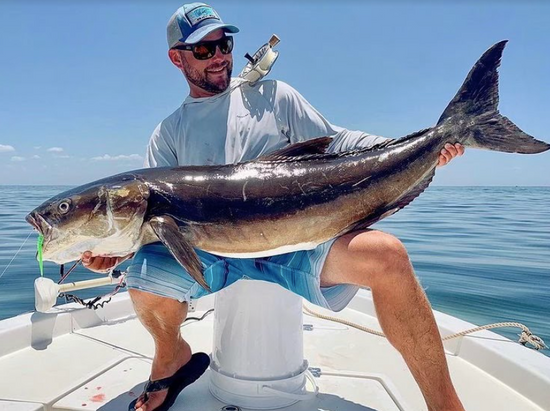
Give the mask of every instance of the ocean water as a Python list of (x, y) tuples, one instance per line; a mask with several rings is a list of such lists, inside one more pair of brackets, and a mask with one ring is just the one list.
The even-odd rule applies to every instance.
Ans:
[[(479, 325), (505, 321), (522, 322), (550, 345), (550, 187), (431, 187), (407, 208), (377, 224), (375, 228), (394, 234), (406, 245), (416, 271), (434, 309), (450, 314)], [(33, 280), (40, 275), (35, 256), (37, 235), (25, 221), (24, 216), (35, 207), (52, 196), (68, 188), (57, 186), (0, 186), (0, 320), (35, 309)], [(94, 278), (94, 274), (79, 266), (69, 277), (71, 281)], [(112, 291), (112, 286), (99, 289), (75, 292), (81, 299)], [(59, 267), (52, 263), (44, 262), (45, 276), (54, 279), (59, 279)], [(518, 329), (499, 329), (494, 331), (516, 341)], [(550, 355), (546, 349), (544, 355)]]

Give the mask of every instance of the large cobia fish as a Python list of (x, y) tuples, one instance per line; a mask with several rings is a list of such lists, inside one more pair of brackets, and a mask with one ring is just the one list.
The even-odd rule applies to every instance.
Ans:
[(253, 161), (227, 165), (150, 168), (123, 173), (78, 187), (55, 196), (31, 212), (26, 218), (44, 237), (43, 259), (63, 263), (79, 259), (84, 251), (89, 250), (95, 255), (123, 256), (135, 251), (145, 244), (161, 240), (178, 261), (203, 287), (208, 288), (202, 274), (202, 266), (193, 248), (198, 248), (222, 256), (248, 257), (273, 255), (300, 249), (310, 249), (325, 241), (353, 230), (364, 228), (396, 212), (408, 204), (427, 188), (433, 178), (440, 151), (444, 144), (458, 142), (467, 147), (528, 154), (539, 153), (549, 149), (550, 145), (525, 133), (498, 112), (498, 68), (506, 40), (488, 49), (473, 67), (459, 91), (442, 114), (436, 126), (372, 148), (334, 154), (323, 153), (331, 139), (321, 138), (297, 144)]

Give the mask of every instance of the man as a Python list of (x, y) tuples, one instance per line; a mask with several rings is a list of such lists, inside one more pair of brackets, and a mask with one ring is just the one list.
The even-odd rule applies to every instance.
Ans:
[[(183, 72), (191, 91), (180, 108), (159, 124), (149, 142), (146, 166), (207, 165), (233, 163), (250, 160), (293, 143), (321, 136), (333, 136), (330, 150), (339, 151), (371, 146), (384, 138), (335, 127), (325, 120), (296, 90), (279, 81), (263, 81), (252, 87), (245, 80), (231, 77), (233, 39), (228, 34), (239, 32), (237, 27), (223, 23), (213, 8), (199, 2), (180, 7), (168, 22), (169, 59)], [(276, 282), (316, 304), (336, 311), (344, 308), (360, 287), (370, 287), (380, 323), (391, 344), (400, 351), (421, 389), (430, 411), (464, 410), (451, 383), (439, 333), (428, 301), (415, 276), (405, 248), (398, 239), (379, 231), (365, 230), (351, 233), (321, 245), (314, 250), (297, 252), (268, 258), (270, 267), (284, 267), (284, 275), (291, 276), (299, 272), (301, 282), (270, 276), (268, 268), (257, 269), (266, 259), (251, 260), (223, 258), (198, 250), (211, 290), (217, 291), (244, 276)], [(200, 354), (192, 355), (190, 347), (180, 334), (180, 326), (187, 314), (187, 300), (207, 294), (184, 270), (162, 244), (152, 244), (142, 248), (135, 256), (126, 280), (137, 315), (154, 339), (155, 351), (150, 383), (142, 396), (130, 405), (130, 409), (148, 411), (168, 409), (183, 388), (197, 379), (208, 366), (208, 358)], [(83, 265), (95, 271), (105, 271), (124, 259), (95, 257), (85, 252)], [(448, 144), (441, 152), (439, 166), (464, 152), (463, 146)]]

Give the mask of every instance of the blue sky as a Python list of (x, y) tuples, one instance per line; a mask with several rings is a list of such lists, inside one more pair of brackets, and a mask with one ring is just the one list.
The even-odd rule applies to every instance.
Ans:
[[(244, 53), (254, 51), (275, 32), (281, 38), (280, 57), (269, 77), (284, 80), (300, 91), (327, 119), (337, 125), (390, 137), (399, 137), (434, 124), (478, 57), (495, 42), (509, 38), (500, 73), (501, 111), (528, 133), (550, 142), (550, 91), (548, 76), (550, 72), (550, 5), (540, 1), (437, 2), (311, 1), (300, 2), (220, 1), (211, 3), (226, 21), (239, 26), (234, 53), (236, 75), (245, 64)], [(115, 173), (141, 167), (147, 142), (154, 127), (181, 104), (188, 92), (186, 82), (166, 56), (165, 24), (181, 1), (27, 1), (3, 0), (0, 6), (0, 184), (81, 184)], [(529, 156), (470, 150), (463, 157), (437, 172), (436, 185), (550, 185), (550, 153)]]

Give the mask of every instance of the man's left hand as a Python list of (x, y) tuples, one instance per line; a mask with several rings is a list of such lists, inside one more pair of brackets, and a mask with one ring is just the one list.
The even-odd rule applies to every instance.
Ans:
[(443, 166), (449, 163), (454, 157), (463, 155), (465, 150), (463, 145), (459, 143), (452, 144), (446, 143), (439, 156), (439, 161), (437, 165), (439, 167)]

